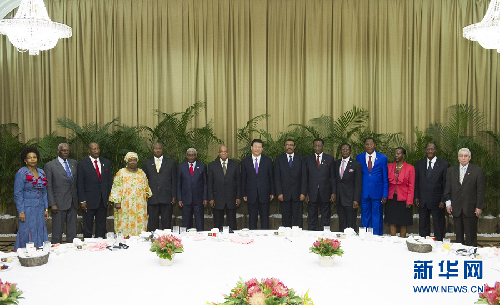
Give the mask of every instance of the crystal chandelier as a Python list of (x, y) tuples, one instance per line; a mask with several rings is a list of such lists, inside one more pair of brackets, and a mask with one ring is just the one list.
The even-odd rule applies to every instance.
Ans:
[(53, 22), (49, 17), (45, 6), (43, 0), (22, 0), (18, 10), (14, 18), (10, 19), (4, 19), (0, 20), (0, 34), (6, 35), (10, 41), (20, 52), (24, 52), (28, 51), (30, 55), (38, 55), (40, 50), (48, 50), (55, 47), (59, 38), (68, 38), (72, 36), (72, 28), (64, 24)]
[(491, 0), (487, 11), (481, 22), (470, 25), (463, 28), (463, 36), (468, 39), (472, 41), (477, 41), (483, 48), (490, 49), (496, 49), (500, 54), (500, 0)]

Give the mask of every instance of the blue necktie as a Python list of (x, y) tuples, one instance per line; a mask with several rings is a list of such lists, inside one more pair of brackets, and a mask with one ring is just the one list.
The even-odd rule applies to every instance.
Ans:
[(290, 167), (292, 167), (292, 156), (289, 156), (289, 162), (288, 162)]
[(69, 178), (72, 180), (72, 177), (71, 172), (68, 165), (67, 161), (65, 159), (64, 163), (66, 172)]

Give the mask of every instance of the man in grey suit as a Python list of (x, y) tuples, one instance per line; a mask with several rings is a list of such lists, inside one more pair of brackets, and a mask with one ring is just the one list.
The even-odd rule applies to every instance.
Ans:
[(71, 243), (76, 236), (77, 216), (78, 201), (77, 192), (77, 161), (68, 158), (69, 154), (69, 146), (66, 142), (58, 145), (58, 158), (47, 163), (44, 168), (47, 178), (47, 194), (48, 204), (51, 209), (52, 217), (52, 243), (61, 243), (64, 223), (66, 223), (66, 241)]
[(237, 161), (228, 158), (228, 150), (226, 146), (221, 146), (219, 149), (219, 158), (209, 164), (208, 169), (208, 178), (207, 182), (208, 188), (208, 199), (210, 204), (213, 209), (214, 223), (214, 228), (218, 228), (222, 231), (224, 220), (224, 210), (226, 210), (227, 224), (233, 231), (237, 229), (236, 218), (236, 210), (240, 203), (240, 167)]
[(148, 200), (147, 212), (148, 216), (148, 231), (154, 231), (159, 228), (159, 218), (161, 214), (162, 229), (170, 229), (171, 225), (173, 209), (173, 205), (176, 199), (177, 185), (177, 169), (174, 160), (163, 156), (163, 145), (157, 142), (153, 147), (153, 151), (154, 157), (144, 162), (143, 166), (143, 170), (147, 176), (150, 188), (153, 194)]
[(465, 242), (467, 246), (477, 246), (477, 226), (478, 218), (481, 213), (484, 206), (484, 191), (485, 187), (484, 172), (480, 167), (470, 163), (471, 153), (468, 148), (461, 148), (458, 153), (458, 159), (461, 164), (449, 168), (447, 172), (446, 184), (444, 193), (447, 200), (446, 203), (447, 212), (453, 215), (455, 233), (457, 243), (464, 243), (464, 232), (465, 234)]

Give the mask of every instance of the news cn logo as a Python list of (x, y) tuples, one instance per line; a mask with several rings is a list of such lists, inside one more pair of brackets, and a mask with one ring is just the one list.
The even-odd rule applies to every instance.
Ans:
[[(483, 278), (483, 262), (480, 260), (466, 260), (461, 263), (457, 260), (442, 260), (438, 263), (433, 263), (433, 260), (415, 260), (413, 270), (415, 280), (423, 280), (442, 279), (446, 280), (453, 279), (475, 279), (479, 280)], [(413, 286), (414, 293), (465, 293), (469, 292), (474, 293), (483, 292), (485, 286), (449, 285), (424, 285), (420, 286)]]

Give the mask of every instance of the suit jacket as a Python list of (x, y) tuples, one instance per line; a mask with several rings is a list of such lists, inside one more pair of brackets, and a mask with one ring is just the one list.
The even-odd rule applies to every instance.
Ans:
[(301, 193), (309, 196), (309, 200), (312, 202), (317, 202), (318, 187), (319, 185), (319, 192), (323, 202), (329, 202), (330, 200), (331, 194), (336, 194), (336, 177), (334, 171), (335, 166), (334, 159), (330, 154), (323, 153), (320, 166), (318, 169), (316, 154), (314, 153), (305, 158), (302, 169), (303, 174), (302, 177), (302, 189)]
[(484, 208), (484, 201), (485, 195), (484, 191), (485, 187), (485, 178), (484, 171), (479, 167), (473, 164), (469, 163), (462, 184), (459, 183), (460, 165), (450, 167), (447, 172), (445, 192), (444, 192), (446, 200), (451, 200), (452, 208), (452, 215), (457, 218), (463, 212), (465, 216), (470, 217), (474, 216), (475, 208), (482, 209)]
[(211, 162), (208, 167), (208, 200), (215, 200), (215, 209), (223, 209), (227, 206), (228, 209), (236, 209), (236, 199), (240, 199), (240, 167), (238, 162), (231, 159), (227, 159), (226, 166), (226, 175), (224, 175), (220, 158), (215, 159), (217, 160)]
[(353, 201), (358, 201), (356, 202), (361, 203), (362, 180), (362, 168), (361, 163), (355, 160), (351, 157), (348, 162), (345, 166), (344, 173), (342, 178), (340, 178), (340, 168), (342, 164), (342, 158), (335, 161), (334, 171), (336, 175), (336, 191), (337, 191), (336, 195), (337, 203), (343, 206), (353, 206)]
[(445, 202), (444, 191), (446, 184), (446, 178), (449, 165), (444, 159), (437, 158), (430, 175), (429, 179), (427, 179), (427, 157), (416, 162), (415, 167), (415, 193), (414, 198), (419, 199), (419, 207), (425, 207), (429, 209), (438, 209), (440, 202)]
[(291, 168), (289, 165), (288, 158), (288, 154), (284, 153), (276, 157), (274, 164), (274, 177), (276, 194), (277, 196), (282, 194), (284, 201), (300, 201), (301, 188), (302, 176), (302, 168), (303, 158), (301, 154), (295, 152), (294, 155)]
[(272, 161), (269, 157), (262, 155), (259, 166), (258, 173), (256, 175), (253, 159), (253, 154), (244, 158), (241, 162), (241, 177), (242, 197), (247, 197), (249, 203), (255, 203), (257, 202), (266, 203), (270, 201), (270, 195), (275, 195), (275, 191), (273, 175), (273, 166)]
[(189, 170), (189, 164), (187, 161), (180, 164), (178, 169), (177, 188), (177, 200), (183, 202), (183, 205), (203, 205), (203, 200), (207, 200), (207, 168), (204, 162), (196, 161), (196, 165), (193, 170), (193, 177)]
[(148, 159), (143, 164), (143, 170), (147, 177), (148, 178), (149, 186), (153, 194), (148, 200), (148, 204), (172, 203), (172, 198), (177, 198), (177, 169), (174, 160), (163, 156), (162, 163), (158, 173), (156, 169), (155, 158)]
[(387, 198), (389, 190), (388, 180), (387, 163), (387, 157), (379, 152), (376, 152), (376, 159), (373, 167), (371, 172), (369, 172), (368, 167), (366, 163), (366, 152), (360, 154), (356, 156), (356, 160), (361, 163), (362, 167), (363, 176), (362, 189), (362, 193), (361, 198), (380, 199), (384, 197)]
[(113, 181), (112, 169), (109, 160), (99, 157), (100, 165), (101, 163), (100, 169), (101, 179), (99, 180), (96, 170), (89, 156), (78, 162), (77, 171), (77, 185), (79, 202), (87, 202), (87, 209), (98, 209), (101, 199), (106, 206), (109, 196)]
[(407, 204), (413, 205), (415, 178), (415, 171), (413, 166), (405, 162), (399, 173), (398, 179), (396, 183), (396, 179), (395, 171), (397, 162), (395, 162), (388, 165), (388, 170), (389, 192), (388, 199), (393, 199), (395, 190), (397, 185), (397, 201), (406, 201), (406, 205)]
[(59, 210), (67, 210), (72, 207), (76, 209), (78, 205), (77, 188), (77, 161), (67, 158), (67, 162), (71, 172), (72, 179), (69, 178), (64, 167), (60, 163), (58, 157), (45, 164), (44, 170), (46, 174), (48, 182), (47, 187), (48, 206), (56, 205)]

